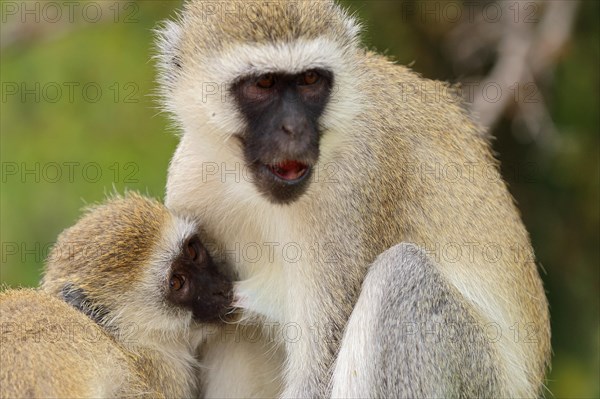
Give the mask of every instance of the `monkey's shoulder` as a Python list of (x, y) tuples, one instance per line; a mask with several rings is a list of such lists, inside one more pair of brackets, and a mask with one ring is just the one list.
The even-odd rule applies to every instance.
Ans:
[(380, 129), (388, 135), (390, 131), (394, 140), (408, 136), (401, 134), (403, 132), (413, 137), (419, 137), (428, 143), (432, 140), (447, 147), (456, 149), (468, 147), (474, 147), (480, 150), (488, 147), (488, 134), (469, 111), (459, 87), (446, 82), (428, 79), (406, 66), (400, 65), (385, 55), (366, 50), (364, 59), (362, 75), (360, 91), (366, 94), (367, 98), (378, 98), (378, 101), (370, 102), (366, 107), (369, 121), (375, 119)]
[(3, 363), (11, 366), (0, 368), (1, 397), (39, 397), (43, 396), (70, 397), (110, 396), (118, 391), (129, 375), (127, 356), (105, 331), (85, 315), (63, 301), (39, 290), (31, 289), (11, 289), (0, 293), (0, 322), (2, 329), (0, 351)]
[[(3, 322), (17, 321), (22, 320), (22, 316), (27, 315), (39, 321), (46, 320), (51, 321), (55, 321), (67, 319), (84, 323), (90, 322), (87, 317), (60, 299), (53, 296), (39, 289), (24, 288), (22, 289), (9, 289), (0, 293), (0, 308), (2, 311), (0, 318)], [(35, 329), (40, 329), (42, 326), (35, 326)]]
[(35, 345), (46, 346), (44, 350), (53, 352), (68, 351), (74, 354), (93, 347), (102, 350), (103, 356), (113, 356), (121, 360), (125, 360), (122, 349), (106, 331), (86, 315), (62, 300), (38, 289), (11, 289), (0, 293), (0, 321), (6, 328), (2, 330), (2, 342), (9, 340)]

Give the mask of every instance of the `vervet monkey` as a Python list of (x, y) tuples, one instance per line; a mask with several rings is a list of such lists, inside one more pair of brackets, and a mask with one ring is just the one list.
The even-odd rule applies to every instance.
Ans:
[[(299, 335), (293, 339), (280, 335), (285, 350), (283, 398), (344, 397), (533, 397), (540, 394), (550, 354), (548, 306), (526, 231), (493, 157), (485, 132), (466, 111), (453, 88), (424, 78), (359, 44), (360, 23), (332, 1), (277, 1), (261, 2), (189, 0), (176, 21), (167, 22), (158, 33), (159, 84), (164, 106), (183, 132), (169, 169), (166, 203), (171, 209), (192, 213), (203, 221), (204, 236), (224, 247), (223, 254), (237, 276), (236, 294), (242, 307), (284, 327), (298, 326)], [(239, 255), (241, 250), (259, 245), (264, 249), (261, 257)]]
[(171, 398), (196, 396), (200, 387), (198, 381), (200, 363), (196, 357), (196, 349), (206, 338), (210, 327), (220, 321), (230, 310), (232, 295), (232, 282), (219, 272), (197, 235), (198, 225), (187, 218), (173, 216), (160, 202), (131, 193), (92, 208), (72, 227), (63, 232), (49, 255), (41, 290), (9, 290), (0, 294), (1, 347), (0, 396), (4, 398), (27, 397), (93, 398), (138, 396)]

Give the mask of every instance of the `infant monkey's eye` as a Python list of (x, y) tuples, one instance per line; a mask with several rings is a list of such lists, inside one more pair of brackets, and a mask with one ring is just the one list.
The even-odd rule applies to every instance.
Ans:
[(312, 85), (316, 83), (320, 80), (320, 76), (316, 71), (312, 70), (305, 72), (302, 76), (300, 81), (300, 85)]
[(175, 274), (171, 276), (169, 283), (171, 289), (177, 291), (181, 289), (185, 284), (186, 280), (184, 276)]
[(187, 244), (186, 250), (188, 254), (188, 255), (193, 261), (197, 261), (202, 255), (202, 247), (199, 238), (196, 236), (192, 237)]
[(272, 88), (275, 82), (275, 78), (273, 74), (266, 74), (259, 77), (256, 82), (257, 86), (263, 89), (267, 89)]

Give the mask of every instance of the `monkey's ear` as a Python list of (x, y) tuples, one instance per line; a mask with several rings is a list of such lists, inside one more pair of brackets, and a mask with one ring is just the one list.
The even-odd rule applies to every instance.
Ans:
[(344, 10), (344, 24), (348, 35), (354, 40), (359, 40), (362, 32), (364, 28), (357, 15), (357, 12), (350, 14), (348, 10)]
[(178, 75), (178, 71), (182, 69), (182, 58), (180, 52), (180, 45), (183, 34), (183, 30), (180, 22), (167, 20), (154, 30), (156, 36), (155, 43), (156, 56), (154, 57), (157, 61), (159, 83), (162, 91), (169, 91)]

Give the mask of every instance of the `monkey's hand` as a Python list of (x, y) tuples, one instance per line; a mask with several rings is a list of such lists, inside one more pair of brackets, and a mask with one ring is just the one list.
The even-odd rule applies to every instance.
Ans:
[(274, 297), (270, 295), (265, 295), (264, 282), (260, 275), (250, 279), (234, 282), (234, 297), (233, 306), (243, 311), (243, 316), (241, 321), (248, 322), (260, 318), (275, 322), (279, 321), (282, 316), (280, 310), (282, 307), (278, 304), (274, 302)]

